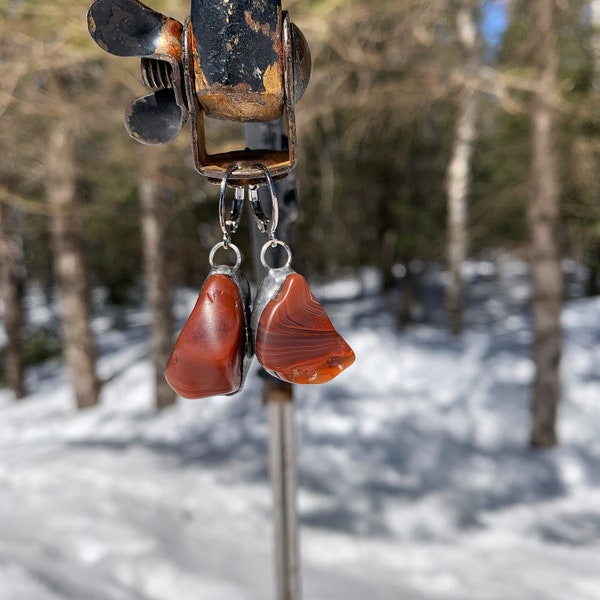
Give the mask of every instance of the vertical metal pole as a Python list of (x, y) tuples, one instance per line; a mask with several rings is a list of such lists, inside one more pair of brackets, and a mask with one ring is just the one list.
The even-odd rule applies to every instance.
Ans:
[(278, 388), (277, 383), (268, 381), (264, 385), (264, 393), (269, 413), (270, 431), (270, 467), (273, 490), (274, 507), (275, 547), (276, 552), (275, 565), (278, 600), (300, 600), (300, 565), (296, 499), (296, 455), (294, 405), (290, 386)]
[[(269, 413), (270, 435), (270, 472), (273, 491), (275, 542), (275, 572), (277, 588), (277, 600), (301, 600), (300, 557), (297, 506), (297, 462), (295, 432), (295, 410), (293, 400), (293, 390), (292, 385), (279, 381), (264, 372), (263, 397)], [(284, 143), (282, 121), (273, 121), (265, 123), (245, 123), (246, 145), (250, 148), (267, 148), (282, 151)], [(290, 240), (291, 225), (296, 211), (294, 174), (290, 173), (287, 178), (277, 184), (279, 204), (279, 224), (276, 236), (287, 244)], [(252, 228), (253, 236), (255, 274), (258, 282), (264, 275), (264, 269), (260, 261), (260, 249), (266, 238), (260, 236), (256, 228)], [(268, 193), (261, 201), (265, 210), (269, 205)], [(266, 190), (259, 187), (259, 194)]]

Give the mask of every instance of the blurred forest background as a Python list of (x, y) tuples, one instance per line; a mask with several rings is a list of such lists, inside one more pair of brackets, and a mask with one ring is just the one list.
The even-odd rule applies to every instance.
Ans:
[[(563, 284), (553, 267), (564, 257), (574, 258), (588, 268), (587, 294), (599, 294), (600, 250), (600, 8), (598, 1), (404, 0), (293, 0), (283, 3), (308, 40), (313, 58), (312, 80), (296, 111), (300, 154), (297, 176), (299, 208), (295, 225), (294, 268), (308, 276), (334, 276), (370, 265), (380, 270), (384, 291), (403, 286), (396, 307), (400, 326), (425, 316), (419, 309), (419, 278), (433, 264), (447, 266), (447, 325), (458, 334), (462, 327), (462, 262), (504, 248), (538, 265), (537, 298), (552, 306), (537, 306), (541, 348), (551, 351), (538, 359), (554, 373), (540, 383), (544, 399), (551, 396), (560, 355), (559, 315)], [(111, 57), (95, 46), (86, 29), (87, 0), (0, 0), (0, 179), (2, 292), (8, 341), (4, 354), (4, 376), (19, 398), (26, 394), (22, 372), (26, 365), (64, 351), (80, 406), (96, 404), (100, 385), (94, 370), (94, 341), (90, 325), (90, 290), (102, 290), (118, 321), (119, 308), (148, 298), (154, 312), (153, 355), (158, 366), (168, 353), (173, 327), (170, 308), (173, 286), (199, 286), (208, 270), (208, 251), (220, 237), (217, 214), (218, 189), (195, 173), (187, 129), (168, 147), (144, 147), (128, 138), (121, 121), (126, 104), (145, 91), (139, 80), (139, 60)], [(38, 284), (51, 301), (57, 285), (63, 301), (63, 332), (60, 340), (50, 331), (23, 329), (21, 301), (26, 288)], [(244, 132), (236, 126), (216, 121), (209, 130), (211, 149), (238, 148)], [(183, 0), (152, 0), (151, 7), (183, 22), (190, 7)], [(531, 440), (540, 447), (555, 444), (551, 406), (543, 430)], [(158, 407), (174, 401), (157, 368)]]

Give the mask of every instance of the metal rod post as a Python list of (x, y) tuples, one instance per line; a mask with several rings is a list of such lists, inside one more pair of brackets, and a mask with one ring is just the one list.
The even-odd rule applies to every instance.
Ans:
[(270, 430), (270, 469), (273, 488), (275, 537), (276, 543), (276, 568), (277, 598), (284, 600), (296, 600), (300, 598), (300, 570), (299, 543), (296, 502), (297, 488), (294, 404), (290, 395), (291, 387), (278, 389), (275, 383), (266, 381), (264, 389), (269, 414)]
[[(277, 587), (277, 600), (301, 600), (300, 553), (297, 507), (297, 462), (295, 432), (295, 409), (293, 401), (293, 387), (264, 373), (263, 397), (269, 413), (270, 435), (270, 468), (274, 505), (275, 555), (275, 576)], [(282, 132), (283, 128), (280, 120), (263, 123), (250, 123), (245, 125), (246, 145), (250, 148), (267, 148), (281, 151), (285, 143)], [(287, 178), (277, 184), (280, 211), (277, 237), (286, 243), (290, 241), (290, 226), (295, 214), (295, 184), (292, 172)], [(256, 228), (252, 228), (253, 236), (255, 274), (258, 282), (264, 274), (264, 269), (260, 261), (260, 249), (265, 239), (259, 235)], [(268, 198), (260, 198), (264, 207), (268, 206)], [(265, 188), (259, 188), (259, 193), (266, 192)]]

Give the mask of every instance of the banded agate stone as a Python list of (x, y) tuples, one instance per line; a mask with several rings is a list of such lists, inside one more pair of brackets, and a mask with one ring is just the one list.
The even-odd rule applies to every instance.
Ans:
[(220, 274), (213, 274), (208, 277), (200, 293), (196, 303), (176, 342), (165, 369), (165, 376), (170, 386), (180, 395), (185, 398), (202, 398), (215, 395), (230, 394), (239, 390), (243, 380), (242, 365), (244, 353), (244, 307), (238, 286), (231, 278)]
[(287, 276), (279, 293), (266, 304), (256, 329), (256, 341), (255, 350), (257, 358), (264, 368), (282, 380), (298, 384), (315, 384), (329, 382), (355, 361), (354, 352), (336, 330), (322, 307), (312, 294), (305, 278), (294, 272)]

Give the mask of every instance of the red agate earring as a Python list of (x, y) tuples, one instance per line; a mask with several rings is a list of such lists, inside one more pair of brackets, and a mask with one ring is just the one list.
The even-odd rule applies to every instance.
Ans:
[[(258, 290), (250, 315), (250, 286), (240, 270), (242, 259), (240, 251), (231, 241), (231, 235), (236, 232), (240, 222), (245, 193), (245, 187), (235, 187), (235, 197), (229, 220), (225, 215), (225, 197), (229, 178), (239, 167), (233, 166), (228, 169), (221, 183), (219, 210), (223, 241), (213, 247), (209, 259), (211, 270), (201, 290), (196, 303), (177, 340), (166, 366), (165, 377), (173, 389), (184, 398), (200, 398), (216, 395), (236, 393), (241, 389), (254, 352), (265, 370), (283, 381), (300, 384), (314, 384), (329, 382), (354, 362), (354, 352), (334, 327), (322, 306), (312, 293), (306, 279), (291, 268), (291, 248), (275, 237), (278, 220), (278, 203), (275, 185), (266, 167), (254, 165), (263, 172), (270, 192), (272, 207), (270, 218), (266, 217), (260, 202), (256, 185), (248, 185), (248, 195), (260, 229), (270, 239), (263, 245), (260, 259), (267, 272)], [(283, 266), (275, 268), (267, 263), (268, 249), (284, 249), (287, 257)], [(233, 251), (236, 257), (235, 265), (216, 265), (215, 254), (222, 249)]]
[[(292, 253), (289, 246), (275, 237), (278, 220), (278, 204), (275, 186), (266, 167), (264, 171), (272, 202), (272, 219), (262, 220), (261, 230), (269, 235), (269, 240), (263, 245), (260, 258), (263, 265), (268, 271), (259, 288), (253, 305), (251, 323), (256, 357), (266, 371), (284, 381), (299, 384), (316, 384), (330, 381), (353, 363), (355, 359), (354, 352), (335, 328), (321, 305), (312, 293), (306, 279), (291, 268)], [(271, 267), (266, 261), (268, 249), (281, 247), (288, 256), (282, 267)]]
[[(171, 387), (183, 398), (202, 398), (215, 395), (229, 395), (240, 391), (253, 356), (252, 339), (250, 333), (250, 288), (247, 280), (240, 269), (242, 258), (240, 250), (231, 241), (231, 234), (237, 230), (241, 216), (244, 194), (243, 188), (235, 188), (235, 198), (230, 218), (225, 220), (225, 196), (228, 174), (222, 180), (219, 210), (223, 240), (212, 248), (209, 258), (211, 270), (202, 287), (195, 305), (178, 337), (166, 366), (165, 377)], [(235, 265), (216, 265), (215, 255), (221, 249), (232, 251), (236, 258)]]

